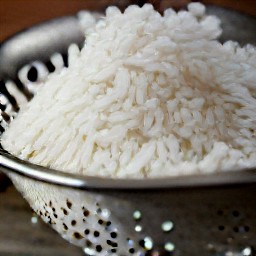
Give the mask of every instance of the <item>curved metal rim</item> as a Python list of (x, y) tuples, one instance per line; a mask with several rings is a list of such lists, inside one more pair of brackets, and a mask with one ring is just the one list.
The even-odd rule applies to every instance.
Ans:
[(117, 179), (87, 176), (85, 175), (78, 175), (65, 172), (62, 172), (33, 164), (19, 159), (1, 150), (0, 155), (0, 166), (2, 171), (6, 172), (17, 173), (33, 179), (53, 184), (82, 189), (99, 190), (103, 189), (112, 190), (112, 189), (119, 190), (155, 189), (191, 188), (192, 187), (218, 186), (229, 185), (234, 185), (256, 183), (256, 169), (247, 169), (239, 171), (233, 171), (210, 174), (186, 175), (177, 177), (138, 179)]
[[(149, 179), (117, 179), (77, 175), (65, 172), (62, 172), (37, 165), (21, 160), (0, 149), (0, 171), (7, 173), (16, 173), (36, 180), (58, 185), (82, 189), (98, 190), (102, 189), (113, 190), (111, 189), (120, 190), (155, 189), (165, 189), (182, 188), (201, 187), (234, 185), (256, 183), (256, 169), (246, 169), (239, 171), (222, 172), (210, 174), (187, 175), (176, 177), (168, 177)], [(12, 39), (13, 35), (2, 42), (0, 46)]]

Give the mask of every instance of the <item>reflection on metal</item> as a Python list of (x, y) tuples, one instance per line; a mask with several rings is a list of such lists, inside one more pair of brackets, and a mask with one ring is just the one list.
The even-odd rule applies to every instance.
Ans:
[(166, 222), (162, 223), (162, 230), (165, 232), (169, 232), (173, 229), (174, 225), (172, 221), (164, 221)]

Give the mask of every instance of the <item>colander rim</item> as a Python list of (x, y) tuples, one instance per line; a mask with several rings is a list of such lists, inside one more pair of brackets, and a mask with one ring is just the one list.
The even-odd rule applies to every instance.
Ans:
[[(104, 189), (111, 190), (121, 190), (126, 189), (130, 190), (157, 189), (164, 189), (185, 188), (235, 185), (248, 184), (256, 184), (256, 165), (254, 168), (237, 170), (207, 174), (185, 175), (181, 176), (144, 179), (116, 179), (105, 177), (95, 177), (84, 175), (80, 175), (66, 172), (62, 172), (45, 167), (36, 165), (19, 159), (0, 148), (0, 170), (7, 174), (14, 173), (25, 176), (32, 179), (52, 184), (75, 188), (83, 189), (98, 190)], [(35, 28), (39, 25), (63, 18), (66, 19), (74, 18), (73, 14), (72, 16), (61, 17), (49, 20), (30, 27), (31, 28)], [(16, 36), (23, 33), (21, 31), (1, 42), (0, 48)]]
[(23, 160), (21, 160), (2, 149), (0, 149), (0, 170), (1, 170), (8, 175), (8, 173), (15, 173), (39, 181), (62, 186), (82, 189), (99, 190), (103, 189), (112, 190), (139, 190), (144, 189), (148, 190), (153, 189), (163, 189), (186, 188), (222, 186), (249, 184), (256, 184), (256, 168), (247, 168), (207, 174), (198, 174), (178, 176), (154, 178), (136, 179), (131, 179), (102, 177), (83, 175), (59, 171), (49, 168), (33, 164)]

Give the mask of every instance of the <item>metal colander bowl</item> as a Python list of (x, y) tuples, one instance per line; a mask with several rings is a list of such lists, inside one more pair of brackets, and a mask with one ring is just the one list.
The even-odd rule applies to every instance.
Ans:
[[(139, 256), (148, 255), (154, 256), (175, 255), (179, 256), (242, 255), (255, 255), (256, 241), (256, 170), (247, 170), (203, 176), (194, 176), (148, 180), (116, 180), (101, 178), (81, 176), (63, 173), (43, 167), (37, 166), (18, 159), (1, 149), (0, 154), (0, 162), (1, 170), (9, 176), (14, 184), (38, 215), (51, 226), (65, 239), (74, 244), (83, 248), (86, 255), (115, 255), (122, 256), (135, 255)], [(78, 20), (74, 17), (64, 17), (32, 28), (13, 37), (2, 44), (0, 50), (1, 132), (5, 129), (6, 125), (19, 109), (19, 104), (31, 99), (36, 86), (45, 80), (49, 72), (56, 72), (68, 63), (64, 55), (71, 43), (81, 44), (84, 40), (78, 24)], [(224, 34), (222, 41), (231, 38), (243, 43), (250, 42), (255, 44), (256, 19), (238, 13), (216, 7), (210, 7), (209, 11), (219, 16), (224, 21)]]

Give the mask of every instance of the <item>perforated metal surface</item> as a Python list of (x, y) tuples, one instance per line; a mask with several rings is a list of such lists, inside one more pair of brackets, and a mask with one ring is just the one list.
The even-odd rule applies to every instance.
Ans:
[[(67, 240), (83, 248), (87, 255), (136, 255), (140, 256), (147, 255), (160, 256), (169, 255), (196, 256), (221, 255), (225, 256), (236, 255), (255, 255), (256, 239), (256, 184), (255, 179), (250, 182), (241, 175), (241, 184), (236, 180), (233, 185), (213, 186), (194, 186), (187, 186), (183, 184), (182, 188), (169, 188), (135, 189), (123, 190), (119, 188), (114, 189), (90, 188), (86, 189), (86, 181), (81, 182), (83, 190), (70, 187), (72, 183), (68, 183), (69, 186), (58, 186), (50, 183), (44, 183), (35, 179), (27, 178), (13, 172), (17, 165), (17, 161), (10, 158), (8, 168), (1, 163), (2, 168), (11, 178), (18, 189), (37, 213)], [(9, 73), (8, 68), (3, 69), (4, 63), (9, 63), (8, 54), (0, 48), (0, 56), (7, 58), (1, 62), (0, 70), (5, 70), (0, 77), (1, 81), (1, 130), (3, 131), (19, 109), (19, 105), (24, 104), (33, 97), (33, 92), (47, 76), (49, 72), (58, 72), (68, 61), (59, 54), (52, 55), (53, 51), (49, 51), (48, 58), (39, 59), (41, 55), (33, 55), (33, 51), (26, 57), (19, 56), (11, 62), (14, 66)], [(76, 35), (69, 42), (76, 42), (81, 35)], [(20, 167), (26, 173), (26, 164)], [(1, 149), (1, 162), (5, 153)], [(66, 49), (60, 48), (62, 55)], [(247, 22), (251, 23), (253, 19), (248, 18)], [(9, 49), (7, 41), (4, 48)], [(217, 8), (222, 14), (224, 10)], [(49, 43), (45, 45), (49, 50)], [(65, 181), (56, 183), (65, 184)], [(47, 179), (41, 175), (41, 179)]]
[(78, 246), (83, 247), (85, 252), (89, 255), (184, 255), (192, 256), (206, 255), (243, 255), (244, 250), (251, 251), (250, 255), (255, 255), (256, 237), (256, 212), (255, 208), (256, 202), (256, 185), (247, 185), (204, 188), (174, 189), (143, 191), (86, 191), (56, 186), (25, 178), (16, 174), (10, 174), (15, 185), (38, 214), (67, 240)]

